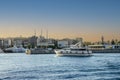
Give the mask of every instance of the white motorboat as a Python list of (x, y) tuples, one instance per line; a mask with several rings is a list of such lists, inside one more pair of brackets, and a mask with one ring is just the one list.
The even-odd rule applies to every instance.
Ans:
[(81, 42), (79, 42), (73, 46), (69, 48), (64, 48), (59, 50), (55, 50), (56, 55), (59, 56), (91, 56), (92, 55), (92, 51), (87, 49), (88, 48), (82, 47), (81, 46)]
[(6, 53), (25, 53), (25, 51), (26, 49), (21, 46), (19, 47), (15, 46), (13, 47), (7, 48), (3, 51)]
[(89, 50), (85, 48), (63, 48), (65, 49), (55, 50), (56, 55), (59, 56), (91, 56), (92, 55), (92, 51)]

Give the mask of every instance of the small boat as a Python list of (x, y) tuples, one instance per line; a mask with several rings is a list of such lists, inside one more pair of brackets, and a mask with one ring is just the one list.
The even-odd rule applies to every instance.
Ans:
[(35, 48), (33, 49), (28, 49), (26, 50), (26, 54), (55, 54), (54, 50), (47, 48), (46, 49), (42, 48)]

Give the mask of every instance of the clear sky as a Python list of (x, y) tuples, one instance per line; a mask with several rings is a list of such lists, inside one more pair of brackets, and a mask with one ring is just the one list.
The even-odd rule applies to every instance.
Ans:
[(107, 40), (116, 39), (116, 38), (120, 40), (120, 0), (0, 0), (0, 37), (14, 37), (22, 35), (24, 37), (32, 36), (34, 34), (34, 30), (36, 30), (37, 35), (40, 35), (42, 28), (43, 34), (44, 35), (46, 35), (46, 30), (48, 30), (49, 36), (49, 37), (58, 39), (68, 37), (66, 38), (84, 37), (82, 38), (86, 41), (97, 41), (101, 39), (99, 38), (103, 35), (106, 41)]

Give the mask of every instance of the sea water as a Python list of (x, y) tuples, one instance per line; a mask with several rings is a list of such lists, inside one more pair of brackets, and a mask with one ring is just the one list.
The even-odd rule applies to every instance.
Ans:
[(98, 53), (99, 54), (93, 54), (93, 56), (89, 57), (56, 57), (55, 54), (49, 54), (31, 55), (27, 55), (24, 53), (13, 53), (9, 54), (0, 54), (0, 80), (120, 80), (120, 54), (114, 53), (110, 54), (106, 53), (102, 54)]

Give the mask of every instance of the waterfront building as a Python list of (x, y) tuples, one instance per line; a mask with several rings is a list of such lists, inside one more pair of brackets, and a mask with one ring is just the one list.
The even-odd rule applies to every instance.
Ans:
[(31, 36), (33, 37), (28, 38), (30, 46), (31, 47), (33, 48), (36, 47), (37, 43), (37, 37), (35, 36)]
[(22, 39), (14, 39), (13, 44), (14, 45), (18, 46), (18, 47), (22, 45)]
[(28, 48), (29, 46), (29, 40), (27, 38), (23, 40), (22, 43), (23, 47)]
[(0, 39), (0, 48), (3, 48), (3, 39)]
[(12, 40), (10, 39), (4, 39), (2, 42), (3, 47), (6, 48), (10, 47), (12, 44)]
[(58, 47), (61, 48), (69, 47), (69, 43), (68, 40), (59, 40), (57, 43)]
[(37, 38), (37, 46), (39, 47), (43, 47), (54, 46), (55, 45), (53, 41), (51, 40), (53, 39), (47, 39), (43, 36), (41, 36)]
[(83, 44), (83, 38), (70, 39), (67, 38), (60, 40), (57, 42), (57, 44), (59, 48), (63, 48), (70, 47), (71, 45), (71, 47), (77, 43), (81, 43), (77, 46), (81, 45), (80, 46), (84, 45)]

